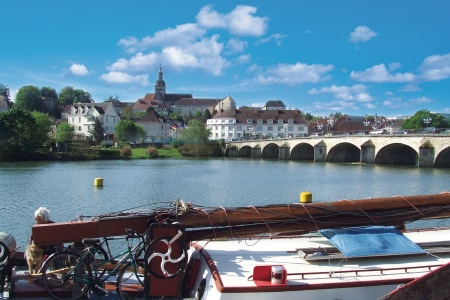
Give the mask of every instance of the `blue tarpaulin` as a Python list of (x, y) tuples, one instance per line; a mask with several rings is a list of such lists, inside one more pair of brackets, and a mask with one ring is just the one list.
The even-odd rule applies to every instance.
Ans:
[(333, 245), (346, 257), (354, 257), (380, 255), (389, 255), (412, 254), (425, 253), (424, 250), (405, 236), (393, 226), (372, 226), (368, 227), (360, 227), (337, 229), (324, 229), (319, 231), (328, 238)]

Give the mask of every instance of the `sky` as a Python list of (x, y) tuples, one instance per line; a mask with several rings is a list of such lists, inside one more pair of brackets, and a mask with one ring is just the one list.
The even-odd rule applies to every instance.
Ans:
[(190, 93), (195, 98), (222, 99), (229, 95), (235, 99), (237, 106), (261, 106), (270, 100), (281, 100), (290, 109), (297, 109), (315, 116), (328, 116), (337, 112), (355, 116), (376, 115), (391, 117), (412, 115), (419, 110), (426, 109), (435, 113), (450, 113), (450, 1), (423, 0), (333, 1), (274, 0), (235, 1), (169, 0), (161, 1), (139, 0), (130, 1), (108, 0), (66, 0), (5, 0), (1, 5), (2, 12), (0, 58), (0, 83), (8, 86), (13, 100), (19, 88), (28, 85), (54, 88), (58, 93), (65, 87), (70, 86), (90, 93), (95, 102), (102, 102), (111, 95), (125, 102), (133, 102), (154, 91), (154, 85), (161, 67), (167, 93)]

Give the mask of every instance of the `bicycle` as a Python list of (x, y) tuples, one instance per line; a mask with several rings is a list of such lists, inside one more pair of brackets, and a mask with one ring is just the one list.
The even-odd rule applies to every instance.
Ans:
[[(145, 267), (144, 259), (140, 257), (144, 250), (146, 232), (142, 234), (138, 234), (132, 229), (127, 229), (126, 232), (127, 249), (119, 254), (108, 258), (108, 255), (102, 246), (108, 240), (106, 239), (101, 243), (99, 239), (84, 239), (82, 242), (85, 247), (82, 254), (65, 249), (51, 255), (44, 263), (42, 267), (42, 280), (45, 288), (49, 295), (58, 300), (69, 299), (75, 300), (83, 297), (90, 291), (100, 292), (107, 295), (114, 290), (114, 281), (115, 283), (115, 289), (120, 298), (129, 300), (144, 297), (144, 289)], [(130, 240), (136, 238), (140, 239), (137, 245), (132, 247)]]

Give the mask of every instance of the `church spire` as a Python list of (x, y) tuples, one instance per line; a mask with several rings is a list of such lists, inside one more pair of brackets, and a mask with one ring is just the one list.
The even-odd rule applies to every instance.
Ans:
[[(163, 98), (165, 98), (166, 92), (166, 84), (164, 80), (163, 79), (163, 74), (161, 64), (160, 67), (158, 75), (158, 80), (156, 80), (155, 85), (155, 94), (156, 94), (160, 93)], [(159, 99), (162, 100), (164, 99)]]

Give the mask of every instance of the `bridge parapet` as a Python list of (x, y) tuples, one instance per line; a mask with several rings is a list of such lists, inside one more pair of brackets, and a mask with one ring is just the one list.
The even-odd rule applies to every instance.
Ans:
[(450, 135), (360, 135), (350, 136), (308, 137), (302, 138), (263, 140), (235, 141), (227, 143), (227, 156), (234, 157), (273, 158), (299, 160), (308, 160), (334, 162), (351, 162), (385, 164), (416, 165), (420, 167), (450, 167)]

